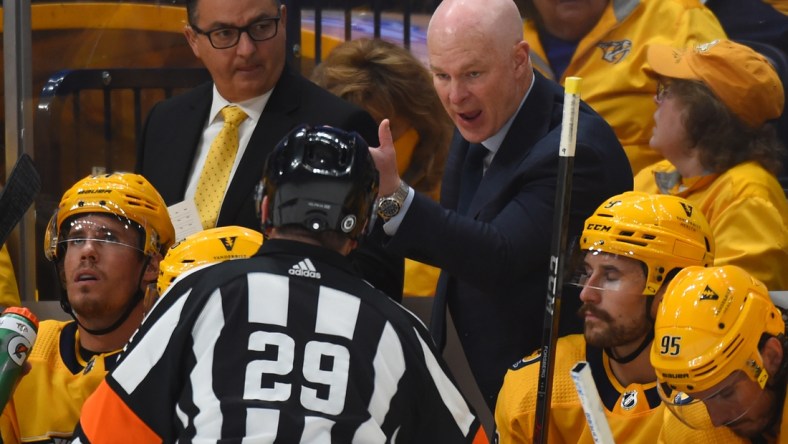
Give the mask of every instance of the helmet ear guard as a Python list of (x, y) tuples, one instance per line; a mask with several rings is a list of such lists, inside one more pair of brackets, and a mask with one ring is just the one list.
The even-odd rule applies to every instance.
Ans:
[(785, 322), (780, 311), (771, 301), (766, 287), (759, 281), (737, 266), (723, 266), (714, 268), (689, 267), (681, 271), (669, 285), (659, 309), (655, 326), (655, 339), (651, 352), (651, 362), (655, 369), (659, 382), (678, 392), (697, 392), (711, 389), (734, 372), (741, 371), (763, 388), (770, 376), (765, 370), (759, 348), (761, 337), (765, 334), (779, 337), (785, 333)]
[(263, 229), (292, 225), (298, 225), (311, 232), (336, 231), (352, 239), (357, 239), (367, 233), (374, 221), (374, 207), (378, 189), (378, 174), (366, 143), (358, 134), (327, 126), (312, 127), (304, 125), (294, 129), (282, 140), (268, 157), (261, 184), (257, 191), (258, 209), (263, 197), (268, 197), (267, 217), (263, 222)]

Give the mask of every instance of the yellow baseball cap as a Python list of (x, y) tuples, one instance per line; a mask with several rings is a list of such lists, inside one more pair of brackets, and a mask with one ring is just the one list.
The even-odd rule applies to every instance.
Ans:
[(775, 119), (782, 114), (785, 100), (783, 86), (775, 69), (765, 57), (747, 46), (727, 40), (715, 40), (708, 43), (698, 44), (691, 48), (680, 49), (664, 45), (650, 45), (647, 52), (647, 60), (654, 72), (662, 76), (701, 81), (734, 113), (752, 128), (759, 128), (768, 120)]

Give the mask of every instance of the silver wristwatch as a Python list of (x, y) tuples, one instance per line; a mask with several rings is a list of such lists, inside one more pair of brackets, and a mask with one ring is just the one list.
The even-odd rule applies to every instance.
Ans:
[(410, 187), (403, 181), (400, 181), (400, 184), (396, 191), (391, 195), (382, 197), (378, 200), (377, 214), (386, 222), (397, 215), (400, 211), (409, 192)]

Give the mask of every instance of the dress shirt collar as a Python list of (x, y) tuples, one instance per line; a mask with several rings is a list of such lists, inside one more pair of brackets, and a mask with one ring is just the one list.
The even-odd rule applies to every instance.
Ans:
[(515, 118), (520, 111), (523, 105), (527, 99), (538, 77), (532, 73), (532, 81), (516, 111), (508, 120), (496, 134), (486, 140), (482, 141), (482, 145), (494, 154), (497, 153)]
[(213, 98), (209, 116), (209, 124), (214, 122), (217, 118), (221, 110), (226, 106), (231, 105), (235, 105), (239, 107), (254, 121), (258, 121), (273, 91), (273, 88), (264, 94), (238, 103), (233, 103), (228, 101), (220, 95), (214, 83), (213, 90)]

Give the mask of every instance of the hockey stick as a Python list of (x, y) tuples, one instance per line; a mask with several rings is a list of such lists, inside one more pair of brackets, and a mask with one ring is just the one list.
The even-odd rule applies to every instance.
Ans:
[(565, 83), (565, 94), (559, 150), (559, 164), (553, 222), (553, 232), (551, 244), (551, 252), (543, 329), (534, 431), (534, 443), (546, 443), (550, 410), (555, 356), (554, 349), (557, 341), (563, 280), (563, 272), (568, 231), (569, 212), (572, 184), (572, 176), (576, 142), (580, 95), (581, 77), (568, 77)]
[(0, 194), (0, 246), (5, 242), (9, 234), (25, 214), (41, 188), (41, 182), (40, 177), (33, 164), (32, 160), (28, 154), (23, 153), (19, 158), (9, 176), (5, 187)]
[(604, 410), (588, 363), (584, 361), (578, 361), (570, 372), (583, 407), (592, 437), (596, 444), (614, 444), (614, 439), (610, 427), (604, 414)]

